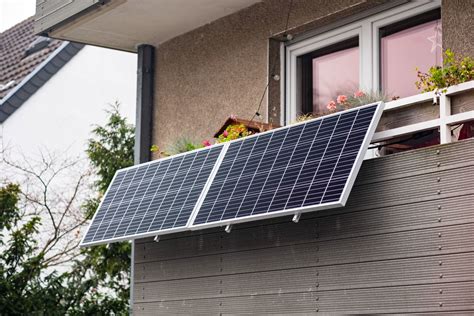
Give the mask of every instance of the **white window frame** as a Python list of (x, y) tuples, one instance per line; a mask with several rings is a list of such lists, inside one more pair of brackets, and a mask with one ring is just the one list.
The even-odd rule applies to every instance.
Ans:
[(420, 0), (407, 3), (335, 29), (315, 36), (296, 43), (290, 44), (285, 47), (285, 55), (282, 78), (286, 78), (284, 87), (285, 103), (285, 119), (282, 118), (282, 124), (288, 124), (294, 122), (298, 114), (298, 108), (301, 108), (299, 95), (301, 88), (298, 83), (298, 57), (311, 52), (354, 37), (359, 36), (359, 79), (360, 89), (364, 90), (377, 91), (380, 89), (380, 66), (379, 61), (380, 43), (379, 36), (380, 28), (441, 7), (441, 0)]

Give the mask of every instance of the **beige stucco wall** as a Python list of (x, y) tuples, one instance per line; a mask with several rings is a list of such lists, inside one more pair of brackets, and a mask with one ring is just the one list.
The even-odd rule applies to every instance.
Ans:
[[(290, 0), (266, 0), (260, 3), (229, 16), (223, 18), (157, 46), (156, 63), (156, 78), (153, 142), (163, 148), (167, 148), (177, 139), (185, 137), (200, 141), (211, 138), (214, 133), (231, 113), (243, 118), (251, 118), (255, 112), (267, 82), (267, 76), (269, 72), (269, 62), (276, 60), (273, 56), (275, 52), (279, 55), (278, 42), (273, 41), (269, 51), (270, 38), (280, 39), (285, 27)], [(388, 1), (326, 0), (294, 0), (289, 21), (289, 33), (297, 35), (306, 31), (324, 26)], [(472, 24), (474, 13), (474, 2), (470, 0), (442, 0), (443, 45), (464, 54), (474, 55), (474, 28)], [(264, 114), (264, 120), (280, 123), (280, 82), (270, 80), (269, 108), (265, 97), (260, 113)], [(279, 74), (279, 64), (274, 71)]]
[[(243, 118), (249, 118), (254, 114), (267, 82), (268, 56), (269, 39), (284, 30), (290, 0), (268, 0), (216, 21), (160, 45), (157, 49), (153, 143), (165, 148), (180, 137), (188, 137), (199, 141), (210, 138), (231, 113)], [(363, 10), (381, 1), (335, 0), (295, 0), (289, 21), (290, 28), (298, 28), (313, 23), (321, 25)], [(267, 114), (267, 107), (265, 98), (261, 114)]]
[(443, 49), (450, 48), (456, 53), (461, 55), (474, 57), (474, 0), (442, 0), (442, 16), (443, 38)]

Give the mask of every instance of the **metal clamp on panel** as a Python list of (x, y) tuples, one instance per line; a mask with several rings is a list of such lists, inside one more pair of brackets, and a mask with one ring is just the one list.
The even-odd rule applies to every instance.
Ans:
[(301, 213), (295, 213), (292, 220), (294, 223), (298, 223), (300, 219), (301, 215)]

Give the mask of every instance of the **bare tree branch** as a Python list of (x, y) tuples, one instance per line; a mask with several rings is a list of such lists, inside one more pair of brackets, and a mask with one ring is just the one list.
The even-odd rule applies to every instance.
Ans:
[(92, 181), (92, 173), (82, 158), (71, 159), (53, 154), (47, 151), (40, 151), (38, 160), (26, 157), (23, 153), (15, 153), (16, 159), (12, 159), (6, 149), (2, 148), (0, 152), (1, 158), (0, 163), (9, 168), (9, 182), (19, 182), (22, 189), (20, 193), (25, 211), (25, 218), (39, 215), (42, 219), (42, 228), (39, 252), (45, 256), (44, 264), (48, 266), (55, 266), (70, 261), (78, 255), (78, 247), (80, 240), (78, 233), (87, 221), (81, 209), (87, 195), (83, 192), (90, 192)]

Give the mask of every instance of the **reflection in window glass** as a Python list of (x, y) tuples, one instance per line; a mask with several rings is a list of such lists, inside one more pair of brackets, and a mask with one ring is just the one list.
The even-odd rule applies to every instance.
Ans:
[(425, 72), (432, 66), (442, 64), (442, 53), (441, 20), (436, 20), (431, 22), (426, 23), (400, 31), (390, 35), (382, 37), (381, 42), (381, 62), (382, 88), (387, 95), (391, 96), (404, 97), (413, 95), (419, 93), (415, 85), (417, 79), (416, 72), (417, 66), (421, 72)]
[(352, 47), (315, 58), (312, 60), (313, 92), (313, 112), (323, 112), (327, 111), (326, 106), (330, 100), (336, 100), (337, 94), (347, 94), (356, 91), (359, 86), (359, 47)]

